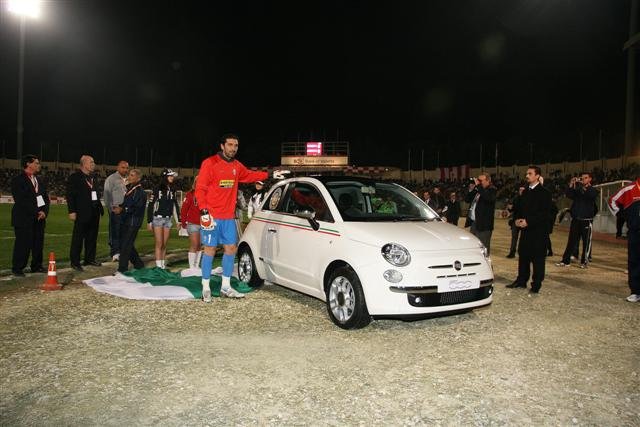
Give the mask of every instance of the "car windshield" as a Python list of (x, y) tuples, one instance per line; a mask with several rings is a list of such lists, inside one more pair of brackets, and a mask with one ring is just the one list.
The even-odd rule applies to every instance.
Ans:
[(438, 215), (420, 199), (408, 190), (399, 185), (391, 183), (368, 181), (355, 180), (334, 181), (326, 182), (325, 184), (333, 199), (344, 221), (372, 222), (377, 221), (429, 221), (437, 219)]

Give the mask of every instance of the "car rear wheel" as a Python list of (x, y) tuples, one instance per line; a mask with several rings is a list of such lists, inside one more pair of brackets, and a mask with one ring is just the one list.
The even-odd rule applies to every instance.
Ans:
[(360, 281), (357, 275), (351, 267), (347, 266), (335, 269), (329, 277), (327, 285), (327, 308), (329, 316), (336, 325), (344, 329), (358, 329), (366, 326), (371, 322), (371, 317), (368, 312), (364, 295)]
[(240, 248), (238, 256), (238, 275), (240, 280), (248, 284), (252, 287), (258, 287), (262, 285), (263, 281), (259, 276), (256, 267), (253, 255), (249, 247), (245, 245)]

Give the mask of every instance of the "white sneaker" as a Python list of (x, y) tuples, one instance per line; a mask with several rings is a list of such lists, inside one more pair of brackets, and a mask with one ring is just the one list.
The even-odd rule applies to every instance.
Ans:
[(569, 265), (570, 264), (566, 264), (562, 262), (559, 262), (555, 264), (558, 267), (568, 267)]
[(202, 294), (202, 298), (205, 303), (212, 303), (211, 290), (203, 290)]
[(114, 254), (112, 257), (112, 262), (120, 261), (119, 260), (120, 256), (119, 252), (118, 254)]
[(627, 301), (632, 302), (640, 302), (640, 295), (638, 294), (632, 294), (626, 298)]
[(220, 294), (226, 296), (224, 297), (233, 298), (244, 298), (246, 294), (243, 294), (230, 287), (228, 288), (222, 288), (220, 292), (222, 293)]

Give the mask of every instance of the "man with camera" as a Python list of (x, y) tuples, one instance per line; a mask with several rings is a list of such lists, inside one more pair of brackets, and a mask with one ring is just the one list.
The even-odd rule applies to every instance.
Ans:
[(572, 218), (567, 245), (561, 261), (555, 265), (561, 267), (565, 267), (569, 266), (571, 256), (578, 244), (581, 238), (583, 242), (583, 247), (580, 268), (586, 268), (591, 248), (592, 222), (595, 215), (597, 191), (592, 185), (592, 173), (582, 173), (580, 177), (574, 177), (570, 180), (569, 187), (566, 192), (567, 197), (573, 200), (570, 212)]

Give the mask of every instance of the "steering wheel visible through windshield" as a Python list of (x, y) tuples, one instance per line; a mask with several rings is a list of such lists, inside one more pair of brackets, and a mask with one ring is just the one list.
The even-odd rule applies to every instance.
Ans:
[(334, 181), (326, 182), (325, 184), (335, 203), (342, 217), (346, 221), (428, 221), (437, 219), (438, 215), (420, 199), (402, 186), (390, 183), (369, 181), (361, 181), (355, 180)]

